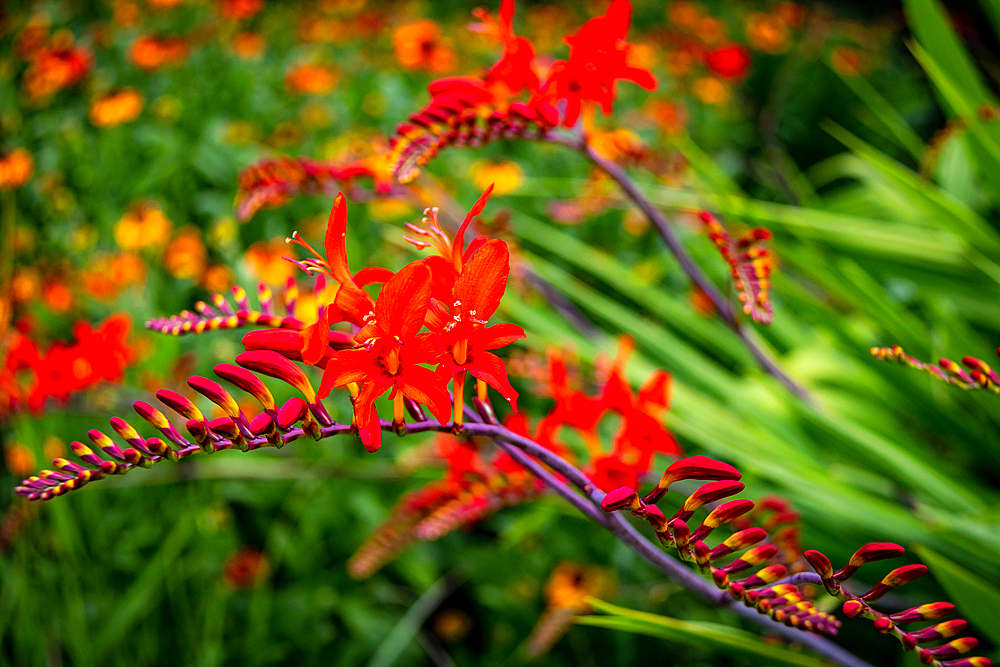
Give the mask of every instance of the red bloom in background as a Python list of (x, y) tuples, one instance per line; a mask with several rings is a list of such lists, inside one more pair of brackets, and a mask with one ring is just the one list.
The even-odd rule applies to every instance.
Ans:
[(494, 21), (487, 11), (481, 8), (474, 10), (474, 15), (482, 21), (479, 26), (473, 25), (472, 29), (489, 34), (503, 44), (503, 51), (501, 57), (483, 78), (487, 85), (496, 84), (505, 85), (511, 95), (516, 95), (525, 90), (533, 93), (538, 90), (540, 81), (535, 66), (535, 47), (529, 39), (514, 35), (513, 28), (514, 0), (502, 0), (498, 21)]
[(442, 424), (447, 422), (450, 400), (437, 375), (420, 364), (433, 363), (441, 352), (432, 334), (418, 334), (424, 323), (430, 297), (430, 270), (419, 261), (405, 267), (385, 284), (374, 305), (373, 315), (355, 337), (365, 347), (334, 352), (328, 364), (317, 396), (325, 398), (333, 387), (363, 382), (355, 403), (355, 421), (365, 447), (370, 451), (376, 451), (381, 445), (381, 429), (373, 401), (391, 389), (396, 412), (395, 421), (402, 422), (403, 395), (427, 405)]
[(751, 63), (750, 54), (746, 48), (737, 44), (731, 44), (714, 50), (705, 55), (705, 62), (711, 70), (725, 78), (737, 79), (745, 76)]
[(617, 80), (631, 81), (648, 90), (654, 89), (657, 84), (655, 77), (647, 70), (628, 65), (628, 57), (631, 46), (625, 41), (631, 17), (631, 4), (626, 0), (613, 0), (605, 14), (591, 19), (574, 35), (566, 36), (565, 41), (571, 47), (568, 61), (557, 61), (553, 64), (544, 87), (547, 92), (552, 87), (557, 98), (566, 100), (567, 104), (562, 125), (569, 127), (576, 123), (584, 102), (598, 102), (605, 114), (611, 114)]

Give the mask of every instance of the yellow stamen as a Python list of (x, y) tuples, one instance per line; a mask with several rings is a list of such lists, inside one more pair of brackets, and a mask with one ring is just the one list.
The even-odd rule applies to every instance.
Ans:
[(464, 390), (466, 375), (466, 371), (460, 371), (454, 378), (453, 382), (454, 402), (453, 421), (455, 429), (460, 429), (463, 423), (464, 405)]
[(405, 428), (404, 397), (403, 392), (397, 388), (395, 397), (393, 399), (393, 425), (398, 434), (405, 433)]
[(359, 388), (356, 382), (351, 382), (346, 385), (351, 395), (352, 399), (356, 399), (359, 394)]
[(454, 343), (452, 351), (455, 364), (462, 365), (466, 363), (468, 356), (468, 339), (462, 338)]

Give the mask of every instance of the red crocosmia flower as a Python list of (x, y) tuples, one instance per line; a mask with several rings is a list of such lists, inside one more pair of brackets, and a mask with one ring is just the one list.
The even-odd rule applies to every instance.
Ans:
[(374, 305), (373, 315), (354, 337), (363, 347), (335, 352), (329, 360), (318, 394), (321, 399), (327, 397), (333, 387), (363, 382), (355, 403), (355, 421), (363, 443), (369, 451), (376, 451), (381, 445), (381, 430), (374, 404), (375, 399), (391, 389), (394, 403), (394, 421), (401, 425), (403, 417), (403, 395), (428, 406), (441, 424), (447, 423), (450, 399), (439, 378), (434, 372), (420, 364), (433, 363), (442, 353), (433, 334), (419, 332), (423, 325), (430, 297), (431, 278), (429, 269), (421, 262), (415, 262), (405, 267), (385, 284)]
[(596, 458), (592, 462), (590, 476), (596, 487), (607, 492), (625, 486), (634, 489), (639, 488), (641, 473), (645, 472), (646, 468), (624, 462), (619, 456), (613, 454)]
[(705, 61), (710, 69), (724, 78), (737, 79), (745, 76), (749, 68), (751, 61), (749, 52), (743, 47), (737, 44), (731, 44), (712, 51), (705, 55)]
[(499, 84), (506, 86), (510, 95), (516, 95), (526, 90), (534, 94), (539, 88), (539, 79), (535, 65), (535, 47), (529, 39), (514, 35), (513, 28), (514, 0), (502, 0), (498, 21), (494, 21), (487, 11), (481, 8), (474, 11), (474, 15), (481, 21), (481, 25), (473, 25), (471, 29), (489, 34), (502, 43), (504, 48), (500, 58), (483, 78), (487, 85)]
[(314, 255), (315, 259), (295, 261), (304, 271), (322, 273), (338, 282), (339, 286), (333, 303), (323, 307), (317, 322), (302, 331), (302, 356), (305, 363), (315, 365), (323, 358), (329, 339), (330, 326), (337, 322), (346, 321), (363, 328), (373, 315), (374, 303), (363, 287), (368, 284), (382, 284), (392, 276), (392, 271), (379, 267), (368, 267), (353, 275), (349, 269), (346, 245), (346, 229), (347, 219), (346, 202), (343, 193), (338, 193), (329, 218), (325, 241), (326, 259), (322, 257), (295, 232), (288, 241), (302, 246)]
[(628, 57), (631, 46), (625, 41), (631, 17), (631, 3), (627, 0), (613, 0), (604, 15), (592, 18), (574, 35), (566, 36), (565, 41), (571, 47), (568, 61), (557, 61), (552, 65), (544, 88), (554, 87), (554, 97), (566, 100), (567, 104), (563, 121), (563, 126), (570, 127), (576, 123), (584, 102), (598, 102), (605, 114), (611, 114), (617, 80), (631, 81), (648, 90), (654, 89), (657, 84), (655, 77), (647, 70), (628, 65)]
[(454, 420), (456, 424), (462, 423), (462, 399), (466, 371), (500, 392), (516, 412), (517, 393), (509, 383), (505, 367), (501, 359), (488, 351), (503, 347), (525, 336), (523, 329), (517, 325), (505, 323), (487, 327), (486, 323), (495, 312), (505, 291), (510, 267), (508, 247), (503, 240), (495, 239), (485, 243), (462, 268), (453, 290), (450, 308), (439, 301), (433, 301), (428, 319), (430, 328), (437, 332), (444, 352), (438, 372), (445, 381), (454, 378), (455, 409)]

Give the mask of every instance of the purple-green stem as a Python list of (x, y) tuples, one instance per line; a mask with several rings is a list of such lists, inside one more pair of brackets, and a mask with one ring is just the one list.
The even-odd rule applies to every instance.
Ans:
[(813, 398), (808, 390), (790, 377), (775, 359), (753, 339), (752, 333), (746, 329), (730, 299), (726, 298), (696, 263), (675, 233), (668, 218), (644, 196), (638, 185), (621, 166), (597, 152), (588, 144), (585, 137), (575, 132), (562, 132), (548, 131), (542, 140), (566, 146), (582, 154), (614, 180), (625, 194), (655, 226), (664, 242), (690, 280), (707, 294), (724, 321), (739, 337), (763, 369), (810, 406), (815, 405)]

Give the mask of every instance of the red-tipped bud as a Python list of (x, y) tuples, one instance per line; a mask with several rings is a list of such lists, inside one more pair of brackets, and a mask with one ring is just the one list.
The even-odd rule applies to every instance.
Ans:
[(644, 508), (644, 517), (652, 526), (657, 533), (664, 533), (667, 529), (667, 519), (659, 508), (654, 505), (649, 505)]
[(972, 370), (977, 371), (993, 382), (1000, 384), (1000, 379), (990, 366), (983, 361), (977, 358), (969, 356), (964, 356), (961, 361), (966, 367)]
[(748, 512), (754, 508), (754, 502), (747, 499), (739, 499), (726, 502), (713, 509), (703, 523), (713, 529), (719, 526), (730, 522)]
[(264, 350), (240, 353), (236, 358), (237, 364), (251, 370), (283, 381), (293, 386), (303, 394), (308, 402), (314, 402), (316, 398), (315, 391), (302, 369), (286, 358), (275, 352)]
[(274, 423), (270, 415), (266, 413), (259, 413), (250, 423), (250, 431), (255, 435), (261, 435), (271, 431), (274, 427)]
[(877, 601), (889, 591), (912, 581), (926, 574), (928, 568), (921, 564), (913, 564), (894, 569), (883, 578), (883, 580), (868, 592), (861, 596), (865, 602), (870, 602)]
[(956, 606), (947, 602), (936, 602), (922, 605), (891, 615), (890, 617), (896, 624), (900, 625), (925, 620), (929, 620), (947, 616), (954, 612)]
[(785, 576), (787, 569), (783, 564), (775, 564), (770, 566), (763, 568), (754, 574), (738, 582), (733, 582), (729, 585), (732, 587), (739, 584), (740, 588), (738, 592), (741, 598), (745, 589), (759, 588), (767, 585)]
[(132, 426), (119, 417), (112, 417), (110, 420), (110, 424), (117, 434), (125, 440), (131, 442), (142, 439)]
[(860, 601), (854, 600), (849, 600), (843, 603), (842, 609), (845, 615), (849, 618), (854, 618), (865, 611), (866, 605)]
[(831, 563), (827, 557), (820, 552), (814, 550), (810, 550), (803, 553), (803, 556), (809, 563), (820, 577), (826, 580), (832, 579), (834, 572)]
[(687, 498), (683, 506), (684, 512), (692, 512), (705, 505), (736, 494), (742, 491), (745, 485), (739, 481), (724, 480), (722, 481), (714, 481), (703, 485)]
[(675, 545), (679, 550), (683, 551), (687, 546), (690, 540), (690, 530), (687, 524), (682, 519), (674, 519), (668, 523), (668, 527), (672, 533)]
[(749, 528), (730, 535), (726, 540), (711, 551), (711, 559), (715, 560), (758, 543), (767, 538), (767, 532), (760, 528)]
[(95, 429), (88, 430), (88, 436), (94, 444), (102, 449), (110, 456), (120, 461), (124, 461), (125, 457), (121, 449), (104, 433)]
[(993, 662), (989, 659), (984, 657), (976, 656), (977, 657), (964, 658), (956, 660), (944, 661), (939, 663), (941, 667), (993, 667)]
[(867, 563), (898, 557), (905, 553), (905, 548), (893, 543), (869, 543), (858, 550), (851, 558), (847, 566), (838, 571), (833, 576), (840, 583), (854, 575), (861, 566)]
[(79, 475), (82, 472), (86, 471), (87, 469), (74, 462), (72, 462), (64, 458), (57, 458), (53, 460), (53, 465), (61, 470), (67, 471), (75, 475)]
[(199, 376), (193, 376), (188, 378), (187, 382), (190, 387), (207, 398), (213, 403), (220, 407), (230, 418), (235, 419), (239, 418), (240, 410), (235, 398), (231, 395), (218, 383), (210, 379)]
[(710, 567), (711, 553), (711, 548), (703, 541), (694, 541), (692, 545), (692, 550), (697, 564), (703, 569)]
[(750, 549), (737, 559), (723, 568), (729, 574), (733, 574), (742, 571), (760, 563), (767, 561), (775, 555), (778, 550), (776, 546), (769, 544), (765, 544)]
[(656, 488), (642, 500), (647, 503), (654, 503), (660, 499), (674, 482), (687, 479), (710, 480), (738, 480), (742, 477), (740, 472), (730, 465), (700, 455), (680, 459), (671, 464), (664, 472)]
[(629, 487), (621, 487), (605, 495), (601, 502), (602, 508), (605, 512), (612, 512), (624, 509), (637, 510), (641, 507), (639, 501), (637, 492)]
[(934, 641), (956, 635), (965, 630), (968, 625), (967, 621), (960, 619), (955, 619), (943, 622), (933, 626), (911, 633), (915, 640), (920, 643)]
[(170, 423), (162, 413), (154, 407), (143, 401), (135, 401), (133, 404), (134, 409), (139, 416), (158, 429), (166, 429), (170, 428)]
[(70, 446), (76, 455), (85, 462), (92, 465), (100, 467), (105, 461), (93, 453), (91, 449), (82, 443), (76, 441), (72, 441)]
[(175, 450), (171, 448), (162, 440), (159, 438), (153, 437), (147, 440), (147, 447), (152, 453), (175, 462), (178, 457)]
[(894, 626), (892, 622), (889, 618), (885, 617), (879, 617), (874, 620), (873, 624), (876, 631), (885, 634), (891, 632)]
[(258, 377), (246, 369), (230, 364), (218, 364), (213, 369), (216, 374), (255, 397), (267, 410), (275, 410), (275, 402), (270, 391)]
[(282, 406), (278, 413), (278, 425), (282, 430), (286, 430), (290, 428), (301, 419), (307, 418), (309, 413), (307, 404), (301, 398), (293, 397)]
[(195, 404), (186, 397), (174, 391), (164, 389), (156, 392), (156, 395), (159, 400), (182, 416), (187, 420), (205, 421), (205, 418)]
[(250, 331), (243, 336), (242, 341), (246, 351), (273, 351), (291, 360), (302, 361), (300, 331), (292, 329), (265, 329), (261, 330)]
[(235, 422), (228, 417), (220, 417), (210, 421), (208, 425), (210, 430), (225, 438), (233, 440), (237, 439), (240, 434), (239, 430)]
[(922, 650), (938, 659), (945, 659), (954, 657), (967, 652), (977, 647), (979, 642), (975, 637), (963, 637), (934, 648)]

